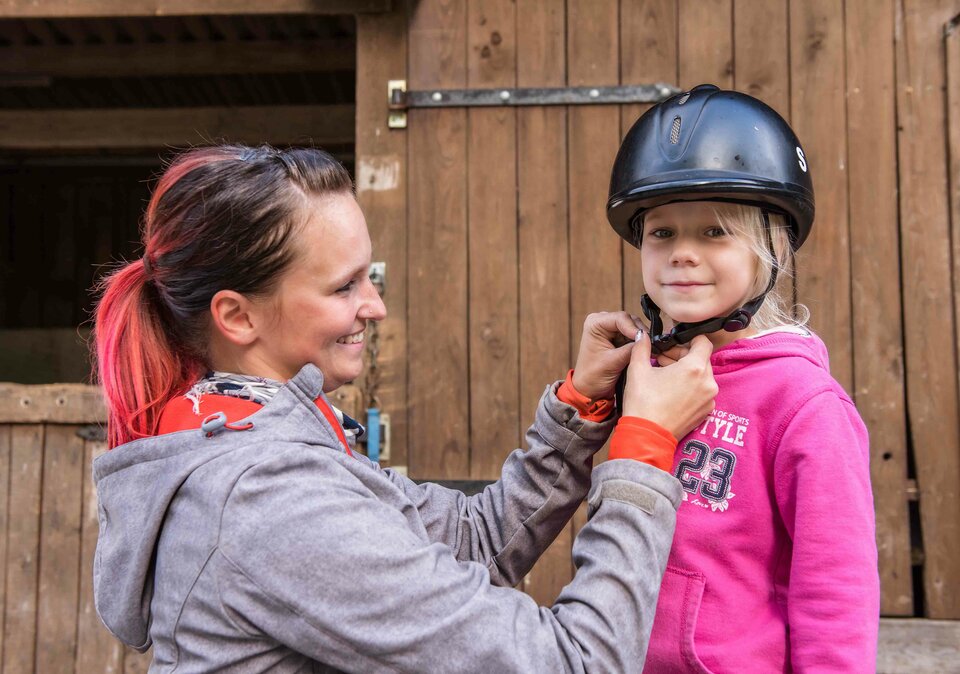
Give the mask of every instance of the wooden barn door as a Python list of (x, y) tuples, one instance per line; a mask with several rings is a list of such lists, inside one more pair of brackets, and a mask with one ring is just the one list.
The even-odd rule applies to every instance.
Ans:
[[(376, 259), (387, 262), (386, 303), (391, 316), (379, 327), (371, 398), (392, 416), (391, 464), (404, 467), (416, 479), (493, 479), (507, 453), (520, 444), (542, 389), (573, 365), (583, 318), (589, 311), (624, 308), (638, 314), (642, 291), (637, 252), (615, 237), (604, 216), (609, 173), (620, 139), (645, 107), (608, 105), (556, 107), (411, 109), (405, 130), (388, 129), (387, 82), (402, 78), (410, 90), (622, 85), (661, 82), (686, 88), (706, 81), (759, 96), (791, 122), (812, 158), (818, 221), (798, 260), (795, 296), (812, 311), (811, 325), (828, 343), (833, 374), (853, 397), (870, 430), (883, 615), (958, 617), (960, 536), (956, 536), (958, 495), (945, 485), (959, 456), (956, 365), (951, 312), (934, 312), (932, 305), (951, 306), (949, 246), (919, 247), (922, 236), (945, 234), (946, 209), (924, 216), (937, 201), (924, 196), (942, 187), (945, 165), (928, 159), (944, 149), (925, 138), (944, 129), (933, 61), (941, 53), (946, 0), (910, 3), (825, 0), (810, 2), (723, 0), (421, 0), (397, 4), (392, 14), (361, 17), (358, 23), (357, 176), (359, 197), (371, 227)], [(570, 576), (569, 548), (578, 518), (531, 575), (531, 593), (549, 603)], [(910, 511), (917, 512), (918, 493), (928, 501), (922, 520), (926, 558), (911, 538)], [(935, 467), (944, 459), (952, 469), (938, 478)], [(914, 596), (922, 564), (922, 597)]]

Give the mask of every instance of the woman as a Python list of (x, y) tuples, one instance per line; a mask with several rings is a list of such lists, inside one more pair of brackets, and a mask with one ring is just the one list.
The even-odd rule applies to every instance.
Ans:
[[(95, 335), (100, 379), (108, 400), (110, 451), (94, 463), (101, 528), (94, 569), (97, 610), (110, 631), (138, 650), (155, 647), (151, 671), (485, 671), (640, 670), (681, 493), (676, 479), (644, 462), (651, 453), (672, 453), (676, 441), (710, 411), (715, 391), (705, 342), (675, 366), (650, 369), (648, 338), (616, 348), (612, 342), (638, 334), (636, 324), (626, 313), (589, 316), (576, 366), (564, 383), (547, 388), (527, 438), (529, 448), (509, 455), (500, 481), (473, 497), (432, 485), (420, 485), (351, 451), (343, 426), (352, 426), (323, 396), (361, 373), (364, 326), (385, 317), (385, 308), (366, 274), (371, 258), (369, 236), (345, 169), (321, 150), (224, 146), (189, 151), (168, 167), (153, 195), (145, 217), (144, 256), (109, 276), (97, 310)], [(590, 488), (592, 457), (611, 431), (610, 402), (615, 381), (632, 357), (623, 413), (647, 419), (636, 448), (592, 471), (590, 517), (574, 544), (575, 578), (549, 610), (513, 588), (563, 527)]]

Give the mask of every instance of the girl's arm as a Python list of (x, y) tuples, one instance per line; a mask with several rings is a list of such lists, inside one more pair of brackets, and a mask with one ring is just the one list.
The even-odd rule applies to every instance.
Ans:
[(879, 610), (879, 585), (873, 501), (870, 479), (867, 431), (851, 401), (829, 389), (817, 392), (796, 412), (784, 431), (775, 460), (775, 490), (780, 513), (793, 544), (789, 562), (787, 605), (791, 657), (794, 671), (873, 671), (876, 657)]

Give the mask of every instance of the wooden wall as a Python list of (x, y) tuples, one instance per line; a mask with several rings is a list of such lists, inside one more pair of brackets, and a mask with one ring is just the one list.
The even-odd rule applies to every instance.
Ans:
[[(386, 88), (388, 79), (406, 79), (408, 89), (607, 85), (664, 82), (686, 87), (707, 81), (762, 97), (789, 120), (806, 146), (817, 192), (817, 222), (799, 258), (796, 295), (812, 312), (812, 325), (829, 345), (833, 374), (853, 396), (870, 430), (884, 615), (960, 619), (960, 434), (955, 320), (960, 306), (960, 281), (953, 280), (960, 237), (951, 234), (959, 219), (957, 34), (943, 29), (960, 10), (958, 0), (421, 0), (399, 5), (392, 14), (361, 17), (358, 22), (357, 152), (359, 197), (370, 222), (376, 260), (387, 261), (389, 319), (381, 326), (377, 397), (392, 419), (392, 461), (420, 479), (495, 478), (504, 455), (520, 442), (542, 388), (573, 364), (583, 317), (592, 310), (625, 308), (638, 314), (641, 285), (636, 251), (621, 244), (604, 219), (609, 171), (622, 135), (645, 108), (641, 106), (609, 106), (410, 110), (407, 130), (387, 129)], [(569, 549), (577, 519), (527, 580), (533, 594), (549, 602), (570, 576)]]

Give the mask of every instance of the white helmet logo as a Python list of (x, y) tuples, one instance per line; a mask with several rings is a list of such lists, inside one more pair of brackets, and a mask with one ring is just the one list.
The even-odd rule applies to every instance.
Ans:
[(796, 153), (798, 157), (799, 161), (799, 165), (803, 172), (807, 172), (807, 165), (805, 157), (802, 149), (798, 145), (796, 148)]

